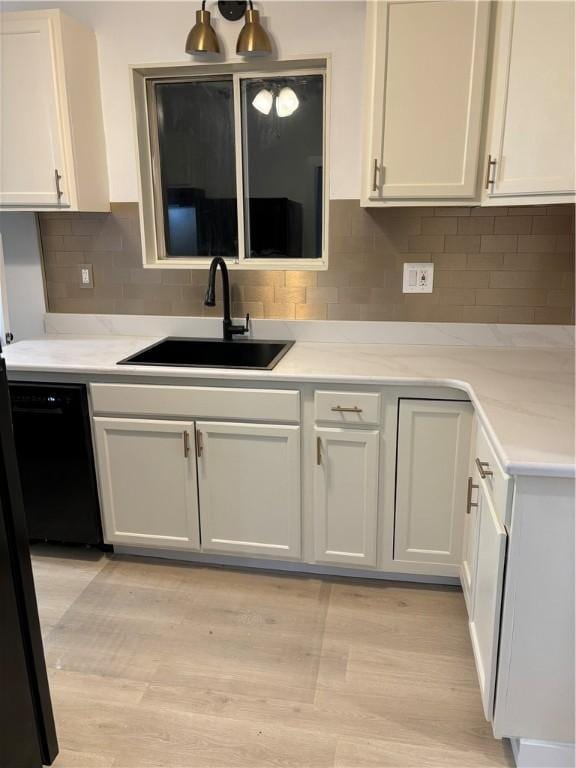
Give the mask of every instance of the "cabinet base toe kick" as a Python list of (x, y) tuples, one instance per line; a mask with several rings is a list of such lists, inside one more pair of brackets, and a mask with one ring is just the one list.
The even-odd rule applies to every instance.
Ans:
[(340, 577), (368, 579), (380, 581), (394, 581), (455, 586), (461, 585), (459, 579), (454, 577), (380, 571), (359, 568), (335, 566), (325, 564), (286, 559), (280, 560), (275, 554), (274, 559), (240, 556), (224, 554), (195, 552), (184, 550), (136, 546), (114, 545), (114, 554), (136, 556), (184, 562), (199, 566), (226, 566), (237, 568), (306, 574), (330, 577)]

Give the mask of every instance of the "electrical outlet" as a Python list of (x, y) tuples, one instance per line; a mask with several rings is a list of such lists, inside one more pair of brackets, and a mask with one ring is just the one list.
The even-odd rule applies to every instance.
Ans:
[(433, 277), (434, 267), (433, 263), (404, 263), (403, 280), (403, 293), (432, 293), (433, 287)]
[(83, 264), (79, 265), (80, 279), (80, 287), (85, 288), (94, 288), (93, 277), (93, 270), (91, 264)]

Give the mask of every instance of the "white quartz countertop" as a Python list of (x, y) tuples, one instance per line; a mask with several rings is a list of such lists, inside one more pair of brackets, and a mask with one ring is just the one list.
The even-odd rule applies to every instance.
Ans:
[(574, 433), (574, 352), (566, 348), (532, 348), (330, 343), (322, 342), (297, 342), (272, 371), (118, 365), (117, 362), (154, 343), (163, 337), (109, 335), (100, 336), (59, 336), (19, 342), (4, 349), (9, 374), (33, 373), (36, 381), (41, 373), (60, 374), (69, 380), (76, 374), (113, 377), (144, 376), (164, 379), (174, 377), (181, 380), (214, 379), (225, 381), (321, 382), (375, 385), (395, 384), (454, 387), (468, 394), (505, 470), (512, 474), (570, 477), (575, 476)]

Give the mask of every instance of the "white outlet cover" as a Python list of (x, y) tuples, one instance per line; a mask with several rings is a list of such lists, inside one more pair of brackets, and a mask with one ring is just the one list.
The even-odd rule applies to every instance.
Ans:
[(432, 293), (433, 289), (433, 285), (434, 263), (404, 263), (403, 276), (403, 293)]
[(91, 264), (80, 264), (79, 267), (79, 283), (80, 287), (85, 288), (93, 288), (93, 272)]

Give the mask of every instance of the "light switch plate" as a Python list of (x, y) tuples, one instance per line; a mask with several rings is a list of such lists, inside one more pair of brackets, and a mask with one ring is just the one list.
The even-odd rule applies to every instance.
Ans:
[(79, 267), (79, 283), (80, 287), (85, 288), (94, 288), (93, 277), (93, 270), (91, 264), (80, 264)]
[(433, 289), (433, 279), (434, 267), (433, 263), (404, 263), (403, 278), (403, 293), (432, 293)]

